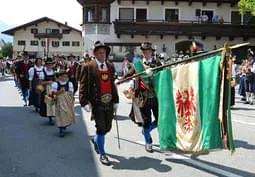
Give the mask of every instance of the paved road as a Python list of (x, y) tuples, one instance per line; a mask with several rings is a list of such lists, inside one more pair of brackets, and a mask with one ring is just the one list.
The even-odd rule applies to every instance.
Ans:
[[(1, 122), (0, 127), (0, 177), (134, 177), (139, 177), (143, 176), (150, 177), (161, 177), (172, 176), (176, 177), (205, 176), (255, 176), (254, 161), (255, 163), (255, 106), (248, 106), (238, 102), (239, 98), (237, 96), (237, 103), (232, 112), (234, 137), (235, 137), (236, 151), (233, 156), (228, 150), (223, 150), (197, 155), (192, 155), (175, 152), (160, 152), (159, 150), (151, 154), (145, 152), (143, 144), (143, 137), (141, 133), (141, 129), (132, 123), (127, 116), (130, 110), (130, 101), (126, 99), (121, 94), (121, 102), (118, 112), (121, 141), (121, 149), (118, 149), (116, 135), (116, 127), (114, 122), (113, 130), (107, 135), (106, 148), (112, 162), (112, 166), (108, 167), (101, 165), (96, 154), (95, 154), (89, 141), (90, 137), (95, 134), (94, 122), (91, 122), (89, 113), (84, 112), (80, 107), (77, 100), (75, 107), (77, 120), (77, 124), (68, 128), (65, 138), (59, 138), (57, 128), (47, 125), (47, 120), (41, 117), (30, 107), (24, 107), (20, 95), (11, 78), (0, 78), (0, 118)], [(155, 130), (152, 135), (154, 142), (154, 148), (158, 150), (158, 134)], [(120, 91), (127, 86), (124, 84), (119, 87)]]

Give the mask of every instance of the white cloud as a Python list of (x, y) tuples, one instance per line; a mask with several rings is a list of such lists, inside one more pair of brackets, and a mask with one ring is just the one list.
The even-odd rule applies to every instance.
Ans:
[(81, 30), (80, 24), (82, 23), (82, 6), (75, 0), (2, 0), (1, 5), (0, 20), (9, 25), (16, 26), (24, 24), (42, 17), (46, 16), (62, 23), (67, 22), (71, 26)]

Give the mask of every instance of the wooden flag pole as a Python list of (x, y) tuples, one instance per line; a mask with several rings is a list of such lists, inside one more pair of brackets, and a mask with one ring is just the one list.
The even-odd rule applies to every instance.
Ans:
[[(164, 68), (173, 66), (179, 64), (188, 62), (197, 61), (205, 59), (206, 58), (200, 59), (203, 57), (215, 54), (223, 51), (224, 49), (225, 51), (225, 47), (215, 50), (211, 51), (210, 51), (206, 53), (201, 54), (191, 57), (190, 58), (179, 61), (164, 65), (153, 68), (152, 67), (152, 71), (158, 71), (164, 69)], [(115, 84), (120, 84), (132, 79), (140, 76), (147, 73), (145, 72), (147, 71), (143, 71), (143, 72), (138, 73), (126, 78), (119, 81)], [(249, 45), (251, 43), (241, 43), (243, 44), (238, 44), (231, 47), (230, 48), (230, 49), (234, 49), (245, 46)]]

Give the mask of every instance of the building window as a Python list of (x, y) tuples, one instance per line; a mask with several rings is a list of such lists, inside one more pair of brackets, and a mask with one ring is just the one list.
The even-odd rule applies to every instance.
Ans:
[(30, 45), (33, 46), (38, 46), (38, 41), (30, 41)]
[(147, 19), (147, 9), (136, 9), (136, 21), (146, 21)]
[(87, 21), (90, 22), (94, 22), (95, 20), (95, 8), (91, 7), (87, 9)]
[(165, 20), (169, 22), (178, 22), (179, 20), (179, 10), (177, 9), (165, 9)]
[(60, 32), (60, 30), (58, 29), (52, 29), (52, 33), (55, 34), (59, 34)]
[(240, 13), (238, 12), (240, 11), (232, 11), (231, 14), (231, 23), (234, 24), (241, 24), (241, 19), (242, 17)]
[(62, 33), (65, 34), (70, 34), (70, 29), (63, 29)]
[(80, 42), (78, 41), (73, 41), (72, 44), (72, 46), (80, 46)]
[(208, 16), (208, 22), (212, 22), (212, 19), (214, 15), (214, 11), (212, 10), (201, 10), (202, 15), (201, 13), (202, 16), (204, 14)]
[(122, 21), (133, 21), (134, 19), (134, 8), (119, 8), (119, 20)]
[(41, 41), (41, 46), (44, 47), (46, 46), (46, 41)]
[(59, 47), (59, 41), (52, 41), (52, 47)]
[(19, 40), (18, 43), (18, 45), (24, 45), (22, 46), (26, 45), (26, 41), (22, 40)]
[(59, 32), (60, 34), (59, 29), (52, 29), (46, 28), (46, 34), (59, 34)]
[(37, 34), (38, 33), (38, 29), (36, 28), (32, 28), (31, 31), (32, 34)]
[(107, 22), (107, 8), (101, 8), (100, 11), (100, 22)]
[(70, 42), (68, 41), (63, 41), (62, 44), (62, 46), (70, 46)]
[(245, 24), (247, 24), (252, 25), (250, 24), (254, 25), (255, 23), (255, 16), (252, 15), (251, 12), (246, 12), (243, 17), (243, 23)]

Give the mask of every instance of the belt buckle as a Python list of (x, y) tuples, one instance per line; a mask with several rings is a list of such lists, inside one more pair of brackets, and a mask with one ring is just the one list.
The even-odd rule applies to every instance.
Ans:
[(101, 96), (101, 102), (106, 104), (110, 102), (112, 99), (112, 95), (110, 94), (105, 94)]

